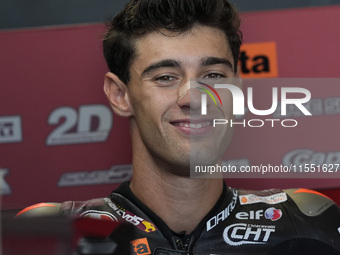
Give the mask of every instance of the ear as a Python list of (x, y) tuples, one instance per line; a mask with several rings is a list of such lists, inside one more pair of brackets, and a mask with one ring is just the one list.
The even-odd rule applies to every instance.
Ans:
[(104, 86), (104, 91), (107, 97), (114, 112), (115, 113), (120, 116), (124, 117), (128, 117), (132, 115), (132, 109), (128, 92), (128, 89), (125, 83), (120, 80), (116, 75), (110, 72), (109, 72), (105, 75)]

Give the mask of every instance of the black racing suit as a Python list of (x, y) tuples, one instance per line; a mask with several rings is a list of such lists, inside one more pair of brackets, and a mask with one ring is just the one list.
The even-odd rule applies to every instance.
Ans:
[(175, 233), (155, 214), (133, 195), (129, 187), (129, 183), (123, 183), (110, 197), (102, 199), (95, 199), (84, 202), (64, 202), (61, 207), (61, 214), (79, 214), (84, 217), (108, 219), (115, 221), (122, 221), (130, 224), (122, 224), (111, 233), (105, 241), (92, 238), (81, 239), (78, 254), (139, 254), (172, 255), (188, 254), (203, 255), (256, 255), (261, 254), (276, 255), (280, 254), (285, 255), (331, 255), (340, 254), (340, 209), (333, 201), (319, 193), (305, 189), (285, 190), (274, 189), (262, 191), (252, 191), (232, 189), (224, 186), (223, 192), (217, 203), (191, 234), (181, 233)]

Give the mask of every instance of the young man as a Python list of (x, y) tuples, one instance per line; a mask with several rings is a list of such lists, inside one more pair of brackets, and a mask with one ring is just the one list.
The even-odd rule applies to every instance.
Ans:
[(133, 151), (133, 177), (131, 182), (122, 184), (109, 198), (91, 200), (84, 202), (66, 202), (54, 208), (61, 214), (76, 214), (89, 217), (100, 217), (104, 215), (110, 219), (132, 223), (116, 228), (107, 238), (107, 243), (94, 239), (85, 239), (78, 252), (86, 254), (293, 254), (340, 254), (340, 210), (331, 200), (320, 194), (306, 190), (292, 190), (242, 191), (227, 187), (221, 178), (190, 178), (190, 164), (213, 164), (218, 162), (220, 154), (228, 145), (232, 135), (232, 128), (216, 129), (212, 127), (211, 115), (226, 119), (232, 119), (231, 95), (226, 92), (221, 95), (226, 103), (223, 108), (208, 107), (210, 118), (201, 116), (200, 93), (188, 85), (191, 80), (199, 80), (211, 85), (224, 78), (238, 78), (237, 64), (241, 41), (238, 14), (227, 0), (133, 0), (112, 20), (103, 43), (105, 57), (111, 71), (105, 75), (104, 90), (115, 114), (129, 118)]

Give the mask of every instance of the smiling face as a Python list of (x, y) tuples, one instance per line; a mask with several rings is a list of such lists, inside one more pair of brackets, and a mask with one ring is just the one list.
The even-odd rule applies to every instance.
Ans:
[(233, 130), (225, 126), (223, 131), (212, 127), (212, 118), (217, 118), (231, 119), (231, 97), (227, 90), (220, 94), (224, 104), (223, 109), (215, 107), (208, 107), (208, 115), (204, 116), (200, 115), (201, 107), (201, 92), (197, 89), (189, 89), (188, 82), (199, 79), (213, 85), (221, 78), (235, 78), (232, 53), (224, 33), (218, 29), (204, 26), (197, 26), (188, 32), (179, 34), (172, 34), (167, 31), (153, 32), (137, 40), (135, 44), (136, 56), (131, 65), (130, 72), (131, 76), (126, 88), (131, 111), (130, 120), (134, 154), (147, 155), (158, 165), (169, 169), (178, 175), (187, 175), (182, 169), (188, 169), (192, 155), (196, 155), (203, 160), (217, 161), (214, 157), (219, 157), (215, 152), (228, 145)]

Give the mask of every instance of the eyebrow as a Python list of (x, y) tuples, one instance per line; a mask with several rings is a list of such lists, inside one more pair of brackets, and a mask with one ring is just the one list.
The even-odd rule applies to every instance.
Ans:
[[(148, 73), (161, 68), (172, 68), (181, 67), (180, 63), (176, 60), (172, 59), (166, 59), (152, 64), (145, 68), (141, 76), (144, 76), (148, 74)], [(215, 57), (206, 57), (208, 58), (203, 58), (201, 61), (201, 66), (205, 66), (203, 67), (214, 65), (221, 64), (225, 65), (232, 70), (233, 70), (233, 66), (231, 62), (228, 59)]]
[(180, 65), (178, 61), (171, 59), (165, 59), (167, 60), (163, 60), (150, 65), (142, 72), (142, 76), (144, 76), (148, 73), (157, 69), (168, 67), (180, 67)]
[(222, 64), (225, 65), (232, 70), (233, 70), (233, 66), (231, 62), (228, 59), (215, 57), (208, 57), (201, 60), (201, 66), (209, 66), (218, 64)]

